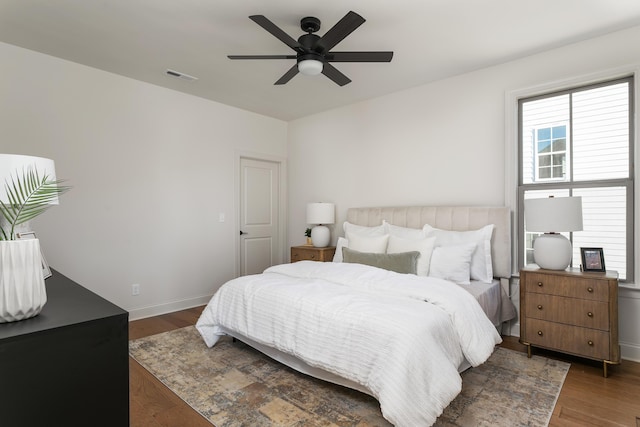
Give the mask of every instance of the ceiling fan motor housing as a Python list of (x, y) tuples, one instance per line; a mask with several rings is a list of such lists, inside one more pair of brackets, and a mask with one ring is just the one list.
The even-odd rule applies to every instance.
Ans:
[(318, 35), (309, 33), (310, 34), (305, 34), (299, 37), (298, 41), (304, 49), (305, 53), (299, 52), (298, 57), (301, 55), (312, 54), (317, 54), (319, 55), (323, 53), (325, 49), (321, 42), (321, 39)]

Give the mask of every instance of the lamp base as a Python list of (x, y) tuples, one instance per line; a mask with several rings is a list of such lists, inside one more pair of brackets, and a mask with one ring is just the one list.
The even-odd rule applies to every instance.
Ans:
[(570, 264), (572, 257), (572, 246), (570, 241), (564, 236), (560, 234), (552, 234), (546, 233), (537, 237), (534, 241), (534, 259), (536, 263), (540, 268), (552, 270), (565, 270)]
[(38, 239), (26, 239), (24, 240), (7, 240), (0, 241), (0, 296), (0, 323), (12, 322), (30, 318), (39, 314), (47, 301), (46, 290), (43, 274), (41, 253)]
[(323, 225), (320, 225), (313, 227), (311, 234), (312, 243), (314, 247), (328, 247), (330, 240), (330, 231), (328, 227)]

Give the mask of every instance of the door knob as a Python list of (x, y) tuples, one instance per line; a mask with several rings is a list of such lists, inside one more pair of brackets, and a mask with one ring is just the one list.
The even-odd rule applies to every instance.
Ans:
[(241, 230), (240, 230), (239, 234), (242, 235), (249, 234), (247, 233), (246, 233)]

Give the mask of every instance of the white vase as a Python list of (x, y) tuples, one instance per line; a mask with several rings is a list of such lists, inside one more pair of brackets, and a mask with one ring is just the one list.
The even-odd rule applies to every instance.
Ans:
[(38, 239), (23, 239), (25, 240), (0, 241), (0, 323), (17, 321), (33, 317), (40, 313), (47, 300), (44, 280), (40, 247)]

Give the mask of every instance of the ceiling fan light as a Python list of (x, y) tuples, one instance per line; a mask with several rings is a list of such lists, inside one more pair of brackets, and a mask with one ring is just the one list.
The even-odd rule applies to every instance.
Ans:
[(320, 61), (312, 59), (307, 60), (303, 60), (297, 63), (298, 71), (302, 74), (312, 76), (317, 75), (321, 73), (323, 69), (323, 63)]

